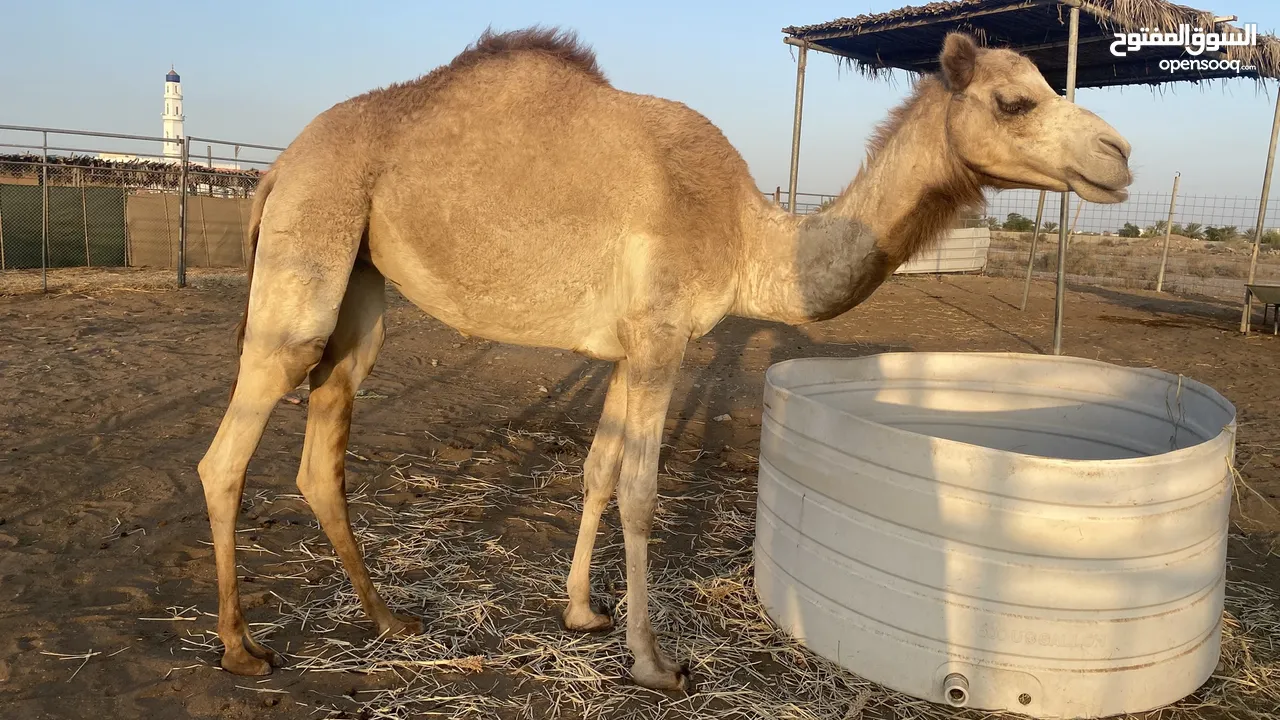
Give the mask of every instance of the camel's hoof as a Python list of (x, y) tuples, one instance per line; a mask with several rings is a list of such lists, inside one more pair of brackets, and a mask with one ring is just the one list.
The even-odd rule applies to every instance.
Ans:
[(284, 663), (283, 656), (271, 649), (258, 643), (248, 636), (244, 641), (245, 649), (255, 658), (267, 662), (271, 668), (278, 668), (283, 667)]
[(265, 659), (258, 658), (243, 649), (240, 653), (225, 652), (221, 661), (221, 667), (230, 673), (241, 676), (265, 676), (271, 674), (273, 667), (273, 663)]
[(583, 611), (577, 611), (571, 606), (562, 613), (562, 621), (566, 630), (587, 633), (600, 633), (609, 631), (615, 626), (611, 616), (597, 612), (589, 607)]
[(673, 670), (663, 666), (675, 663), (662, 662), (661, 666), (650, 663), (642, 664), (638, 662), (632, 665), (631, 676), (636, 684), (651, 689), (688, 694), (692, 692), (692, 684), (688, 667), (684, 665), (677, 665)]
[(392, 623), (380, 629), (380, 635), (388, 637), (404, 637), (418, 635), (423, 632), (423, 624), (421, 619), (397, 614), (392, 614)]

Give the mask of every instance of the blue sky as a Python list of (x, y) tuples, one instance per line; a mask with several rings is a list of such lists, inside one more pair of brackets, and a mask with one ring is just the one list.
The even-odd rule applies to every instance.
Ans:
[[(249, 142), (286, 145), (311, 118), (336, 102), (388, 83), (410, 79), (448, 61), (488, 25), (500, 30), (540, 23), (574, 28), (595, 50), (616, 87), (677, 99), (709, 116), (744, 154), (761, 189), (787, 184), (795, 73), (794, 52), (781, 42), (781, 27), (897, 8), (908, 0), (683, 2), (652, 0), (643, 3), (486, 1), (446, 2), (219, 1), (117, 2), (0, 0), (0, 17), (6, 29), (0, 49), (0, 122), (151, 135), (161, 134), (163, 76), (172, 62), (183, 78), (187, 134)], [(1257, 196), (1274, 107), (1274, 84), (1262, 95), (1249, 80), (1156, 92), (1141, 88), (1078, 91), (1077, 100), (1116, 126), (1134, 144), (1135, 190), (1167, 191), (1175, 171), (1182, 171), (1182, 193)], [(799, 190), (837, 193), (857, 172), (871, 128), (908, 92), (904, 77), (895, 83), (873, 82), (839, 69), (833, 57), (815, 52), (809, 62)], [(1280, 28), (1280, 4), (1270, 0), (1215, 1), (1210, 10), (1259, 24), (1260, 33)]]

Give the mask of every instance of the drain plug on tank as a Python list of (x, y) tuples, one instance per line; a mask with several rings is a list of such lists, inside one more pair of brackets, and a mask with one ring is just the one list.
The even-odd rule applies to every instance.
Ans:
[(962, 675), (958, 673), (953, 673), (946, 676), (943, 682), (943, 691), (946, 702), (952, 707), (961, 708), (965, 707), (968, 703), (969, 696), (968, 683), (967, 679)]

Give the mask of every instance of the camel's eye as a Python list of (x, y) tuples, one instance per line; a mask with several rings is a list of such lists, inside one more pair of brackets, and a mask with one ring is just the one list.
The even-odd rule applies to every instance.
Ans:
[(1007, 100), (1003, 98), (997, 97), (997, 103), (1000, 110), (1004, 115), (1015, 116), (1025, 115), (1036, 107), (1036, 103), (1032, 99), (1024, 97), (1011, 100)]

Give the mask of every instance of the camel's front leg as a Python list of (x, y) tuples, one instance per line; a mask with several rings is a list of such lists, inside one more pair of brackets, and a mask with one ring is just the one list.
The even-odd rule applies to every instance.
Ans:
[(679, 333), (658, 331), (638, 338), (642, 350), (635, 353), (628, 347), (628, 381), (623, 461), (617, 493), (624, 536), (627, 577), (627, 644), (633, 655), (632, 678), (640, 685), (654, 689), (685, 690), (688, 682), (688, 670), (667, 658), (660, 649), (651, 625), (647, 589), (648, 544), (656, 502), (657, 474), (664, 423), (684, 349), (684, 338)]

